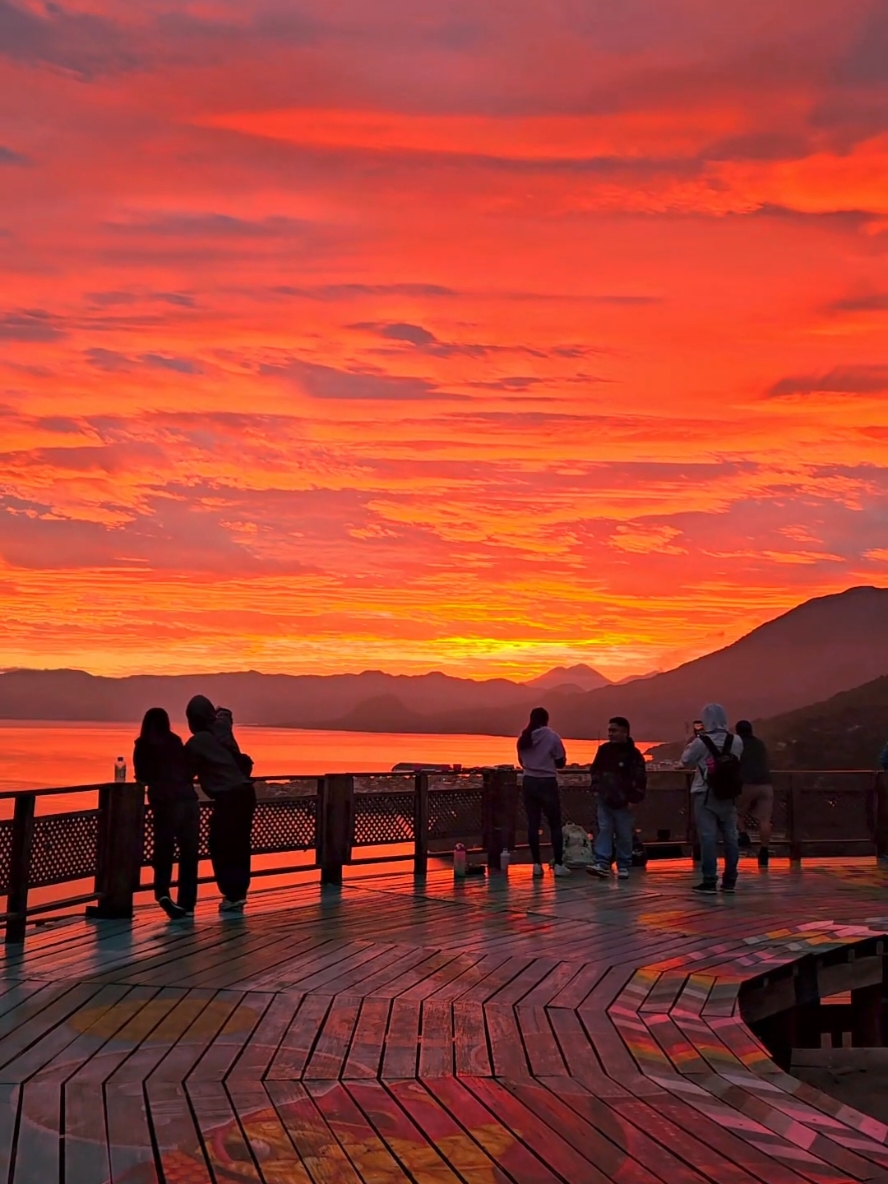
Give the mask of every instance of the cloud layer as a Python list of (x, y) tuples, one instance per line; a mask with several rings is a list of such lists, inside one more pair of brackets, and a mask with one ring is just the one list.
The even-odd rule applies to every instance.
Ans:
[(565, 0), (538, 8), (456, 0), (446, 6), (348, 0), (228, 0), (176, 6), (83, 0), (49, 6), (0, 0), (0, 48), (3, 296), (0, 302), (0, 590), (7, 664), (80, 665), (102, 671), (208, 668), (449, 670), (529, 676), (557, 662), (588, 660), (617, 675), (659, 667), (728, 641), (805, 596), (886, 579), (888, 392), (888, 71), (879, 49), (888, 33), (880, 0), (679, 0)]

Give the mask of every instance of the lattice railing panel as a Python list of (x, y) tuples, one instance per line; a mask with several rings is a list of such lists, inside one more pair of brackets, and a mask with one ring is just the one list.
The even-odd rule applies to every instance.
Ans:
[(294, 800), (259, 801), (253, 821), (252, 836), (252, 850), (254, 854), (263, 854), (314, 849), (316, 843), (317, 797), (306, 797)]
[(354, 794), (354, 824), (353, 845), (357, 847), (396, 843), (412, 842), (414, 838), (414, 790), (407, 792), (377, 792)]
[(480, 786), (476, 788), (442, 789), (429, 790), (429, 840), (460, 840), (480, 838), (482, 827), (482, 792)]
[(9, 820), (0, 822), (0, 893), (4, 893), (8, 890), (11, 860), (13, 822)]
[(39, 816), (35, 819), (30, 871), (30, 886), (38, 887), (95, 876), (98, 839), (98, 809), (53, 815)]

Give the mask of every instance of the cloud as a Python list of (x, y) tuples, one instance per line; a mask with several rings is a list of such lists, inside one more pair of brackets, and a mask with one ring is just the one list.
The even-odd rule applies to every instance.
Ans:
[(196, 308), (196, 302), (193, 296), (187, 293), (177, 292), (149, 291), (143, 292), (120, 290), (90, 292), (85, 294), (90, 303), (98, 307), (106, 308), (111, 307), (129, 306), (146, 302), (156, 302), (184, 308)]
[(204, 373), (204, 367), (192, 359), (158, 353), (147, 353), (135, 356), (129, 356), (121, 352), (100, 347), (92, 347), (85, 351), (86, 361), (94, 368), (108, 372), (129, 372), (140, 367), (177, 372), (183, 374), (194, 375)]
[(878, 364), (871, 365), (860, 364), (839, 366), (821, 375), (797, 375), (785, 377), (771, 386), (767, 393), (769, 397), (782, 397), (803, 394), (825, 393), (830, 394), (859, 394), (864, 395), (880, 393), (888, 390), (888, 365)]
[(315, 228), (314, 224), (304, 220), (275, 215), (257, 219), (250, 219), (217, 212), (185, 212), (168, 213), (124, 221), (111, 222), (107, 224), (109, 230), (120, 233), (153, 235), (181, 239), (225, 239), (284, 238), (302, 234)]
[(852, 295), (834, 300), (826, 306), (826, 311), (835, 313), (854, 312), (888, 311), (888, 291), (875, 291), (856, 295)]
[(5, 146), (0, 145), (0, 167), (5, 166), (26, 166), (32, 163), (29, 157)]
[(289, 285), (278, 285), (269, 290), (277, 294), (326, 302), (338, 302), (380, 297), (399, 296), (436, 299), (458, 297), (462, 295), (458, 290), (446, 286), (429, 283), (383, 283), (377, 284), (355, 283), (334, 283), (305, 287), (297, 287)]
[(421, 378), (379, 374), (366, 371), (348, 371), (293, 358), (281, 364), (266, 363), (259, 366), (259, 372), (266, 376), (283, 378), (295, 382), (311, 398), (326, 400), (369, 400), (390, 401), (467, 400), (468, 396), (441, 391), (433, 381)]
[(67, 336), (66, 330), (59, 319), (44, 309), (22, 309), (0, 315), (0, 341), (35, 342), (42, 343), (55, 341)]
[(57, 3), (46, 3), (44, 17), (30, 8), (24, 8), (7, 0), (0, 0), (0, 55), (25, 63), (61, 67), (87, 78), (135, 67), (140, 59), (133, 51), (129, 40), (119, 26), (100, 16), (81, 12), (73, 12)]
[(438, 342), (436, 336), (428, 330), (420, 326), (407, 323), (399, 323), (381, 324), (370, 322), (358, 322), (346, 327), (372, 332), (383, 338), (398, 341), (408, 342), (417, 346), (423, 346)]

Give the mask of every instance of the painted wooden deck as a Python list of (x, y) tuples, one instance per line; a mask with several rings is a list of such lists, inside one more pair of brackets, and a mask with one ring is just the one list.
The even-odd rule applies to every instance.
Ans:
[(533, 882), (527, 868), (457, 887), (446, 872), (416, 884), (410, 875), (378, 876), (330, 892), (313, 886), (254, 893), (244, 919), (221, 919), (209, 899), (192, 924), (171, 924), (153, 907), (140, 909), (134, 924), (73, 920), (30, 934), (24, 950), (4, 953), (0, 981), (0, 1181), (14, 1184), (295, 1184), (596, 1184), (608, 1180), (628, 1184), (834, 1184), (839, 1181), (888, 1181), (888, 1127), (845, 1108), (777, 1069), (736, 1013), (740, 981), (819, 950), (888, 930), (887, 876), (871, 861), (809, 865), (799, 873), (778, 862), (766, 874), (744, 862), (737, 897), (693, 898), (689, 865), (657, 865), (624, 884), (601, 884), (578, 872), (571, 880)]

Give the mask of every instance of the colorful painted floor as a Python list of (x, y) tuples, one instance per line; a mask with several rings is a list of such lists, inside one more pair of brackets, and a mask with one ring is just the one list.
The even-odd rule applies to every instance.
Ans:
[(581, 872), (564, 881), (532, 881), (528, 867), (456, 888), (449, 874), (382, 876), (323, 893), (315, 886), (255, 893), (244, 919), (220, 920), (210, 899), (192, 924), (170, 925), (154, 907), (140, 909), (134, 924), (74, 920), (30, 933), (24, 951), (6, 952), (0, 982), (0, 1180), (12, 1184), (395, 1184), (597, 1184), (606, 1180), (630, 1184), (834, 1184), (839, 1181), (888, 1181), (888, 1128), (801, 1084), (775, 1067), (736, 1013), (739, 981), (821, 949), (888, 930), (887, 876), (872, 861), (744, 870), (737, 896), (695, 899), (689, 865), (658, 865), (623, 884), (594, 882)]

